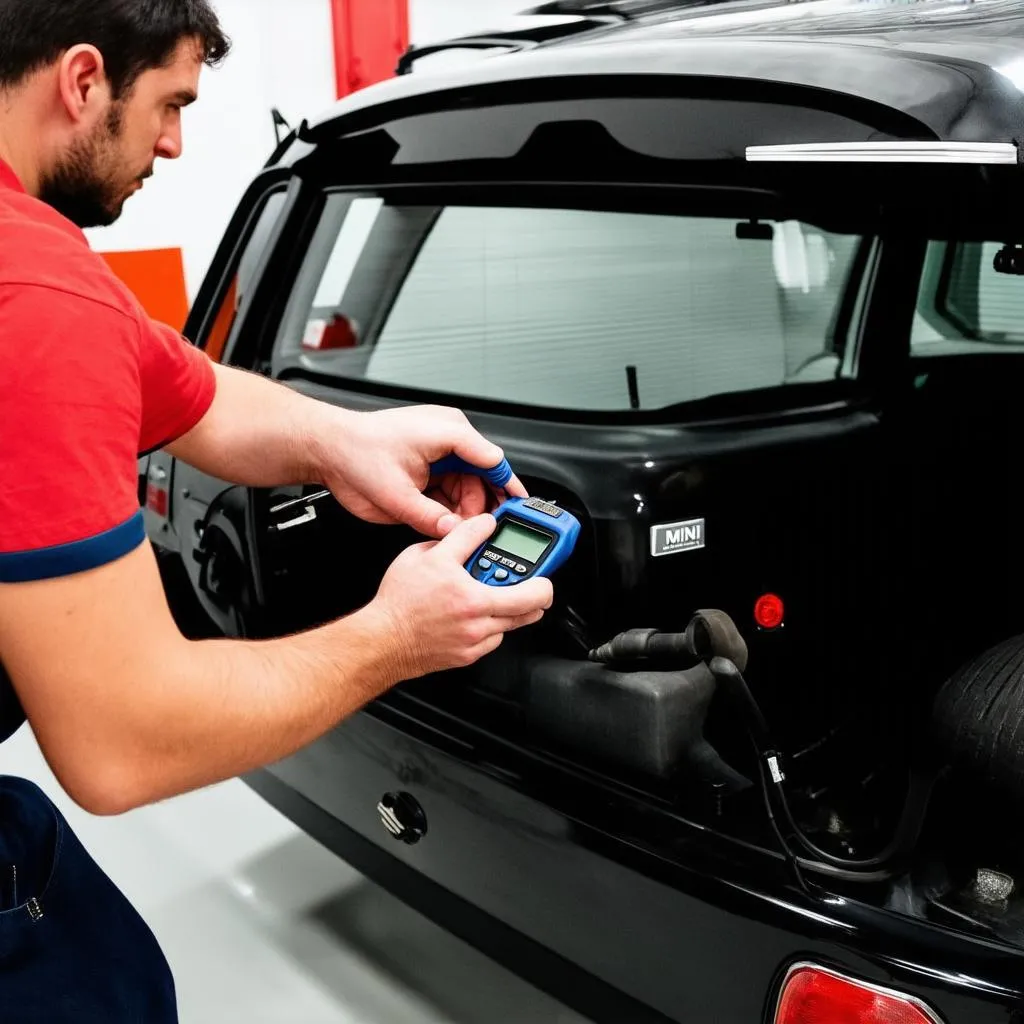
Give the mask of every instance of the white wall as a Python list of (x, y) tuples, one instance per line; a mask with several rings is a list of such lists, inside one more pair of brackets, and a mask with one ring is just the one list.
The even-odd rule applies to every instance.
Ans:
[[(114, 226), (89, 232), (91, 242), (98, 251), (130, 251), (154, 248), (184, 248), (187, 292), (194, 297), (222, 234), (245, 188), (276, 145), (270, 111), (276, 105), (294, 127), (305, 116), (318, 115), (335, 100), (335, 85), (331, 11), (329, 0), (212, 0), (235, 46), (223, 68), (203, 71), (200, 102), (184, 112), (185, 149), (181, 160), (158, 163), (156, 176), (148, 180), (143, 192), (130, 200), (120, 221)], [(495, 27), (531, 4), (529, 0), (410, 0), (410, 36), (415, 44)], [(466, 52), (450, 56), (452, 61), (480, 59)]]
[(409, 0), (410, 34), (413, 42), (420, 44), (500, 27), (507, 22), (509, 17), (539, 4), (542, 0)]

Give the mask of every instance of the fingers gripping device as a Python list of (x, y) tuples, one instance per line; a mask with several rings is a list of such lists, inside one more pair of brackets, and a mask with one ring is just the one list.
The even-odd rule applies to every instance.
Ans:
[[(487, 542), (478, 549), (466, 564), (466, 568), (474, 578), (490, 586), (512, 586), (535, 576), (550, 577), (572, 554), (580, 533), (580, 523), (572, 514), (552, 503), (536, 498), (516, 498), (507, 499), (495, 512), (496, 529)], [(499, 490), (506, 486), (513, 475), (507, 460), (489, 470), (477, 468), (454, 454), (431, 466), (432, 475), (443, 475), (447, 473), (466, 473), (479, 476)]]

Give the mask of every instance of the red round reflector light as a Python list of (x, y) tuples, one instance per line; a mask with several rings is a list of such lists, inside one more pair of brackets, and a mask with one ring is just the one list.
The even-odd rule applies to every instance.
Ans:
[(941, 1024), (940, 1018), (918, 999), (889, 990), (844, 978), (824, 969), (808, 965), (800, 965), (792, 969), (783, 987), (775, 1017), (775, 1024)]
[(760, 597), (755, 604), (754, 617), (758, 626), (766, 630), (773, 630), (779, 628), (784, 621), (785, 609), (782, 599), (775, 594), (769, 593)]

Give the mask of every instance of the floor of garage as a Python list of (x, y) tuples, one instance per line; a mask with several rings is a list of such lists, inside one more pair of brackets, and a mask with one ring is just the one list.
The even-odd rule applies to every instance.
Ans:
[(90, 852), (134, 903), (160, 940), (176, 976), (182, 1024), (294, 1022), (305, 1024), (518, 1024), (585, 1024), (582, 1019), (389, 896), (303, 834), (237, 780), (112, 819), (91, 818), (70, 802), (56, 783), (27, 727), (0, 748), (0, 773), (33, 779), (54, 799)]

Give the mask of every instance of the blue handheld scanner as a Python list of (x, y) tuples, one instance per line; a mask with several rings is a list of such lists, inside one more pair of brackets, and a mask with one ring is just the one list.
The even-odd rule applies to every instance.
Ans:
[(494, 534), (474, 555), (465, 566), (475, 579), (492, 586), (511, 586), (535, 576), (550, 577), (572, 554), (580, 533), (580, 522), (566, 510), (537, 498), (512, 498), (501, 505), (494, 513), (497, 523)]

